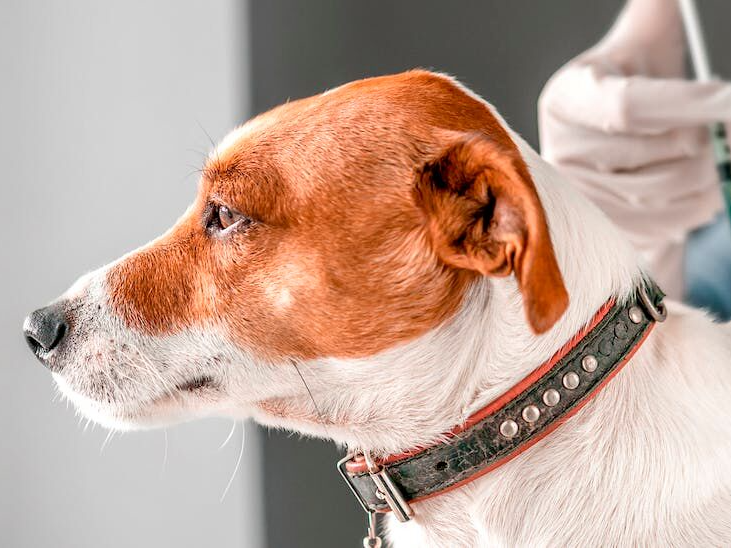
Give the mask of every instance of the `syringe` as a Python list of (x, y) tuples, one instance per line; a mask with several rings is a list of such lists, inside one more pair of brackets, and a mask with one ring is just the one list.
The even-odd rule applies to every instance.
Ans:
[[(686, 36), (696, 80), (703, 82), (712, 80), (709, 58), (705, 41), (696, 6), (694, 0), (678, 0), (686, 34)], [(729, 146), (725, 124), (720, 121), (709, 126), (719, 178), (728, 214), (731, 218), (731, 150)]]

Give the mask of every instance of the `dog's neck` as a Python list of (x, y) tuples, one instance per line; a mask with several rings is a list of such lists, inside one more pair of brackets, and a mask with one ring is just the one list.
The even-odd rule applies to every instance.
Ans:
[(450, 322), (410, 343), (367, 359), (355, 360), (328, 359), (305, 365), (301, 370), (313, 393), (323, 425), (307, 421), (286, 424), (301, 431), (331, 438), (353, 449), (367, 450), (376, 455), (393, 454), (434, 442), (444, 433), (505, 391), (548, 358), (583, 327), (610, 296), (622, 297), (628, 294), (641, 275), (634, 252), (621, 236), (609, 236), (617, 231), (602, 213), (580, 196), (518, 136), (513, 135), (533, 176), (546, 212), (559, 263), (570, 292), (570, 306), (560, 321), (544, 336), (533, 335), (526, 322), (519, 290), (513, 278), (483, 279), (473, 285), (465, 296), (463, 307)]
[(489, 323), (480, 342), (485, 348), (486, 359), (479, 365), (483, 378), (478, 394), (470, 407), (470, 411), (477, 410), (515, 384), (528, 373), (550, 358), (560, 347), (579, 332), (610, 297), (615, 297), (620, 302), (632, 292), (643, 276), (635, 251), (617, 231), (616, 227), (592, 204), (578, 193), (519, 136), (512, 135), (532, 173), (546, 213), (560, 268), (570, 295), (570, 304), (565, 314), (550, 331), (541, 336), (536, 336), (526, 327), (520, 294), (514, 278), (483, 280), (482, 284), (489, 286), (484, 315)]

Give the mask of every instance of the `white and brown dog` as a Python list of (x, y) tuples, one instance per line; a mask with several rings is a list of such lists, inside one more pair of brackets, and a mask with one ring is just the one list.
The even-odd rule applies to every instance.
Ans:
[[(110, 428), (125, 429), (154, 426), (211, 414), (255, 418), (262, 423), (327, 437), (377, 458), (450, 441), (446, 433), (525, 378), (586, 326), (609, 299), (626, 300), (644, 275), (633, 250), (603, 214), (578, 194), (483, 101), (446, 76), (416, 71), (355, 82), (307, 99), (290, 102), (257, 117), (231, 133), (208, 158), (195, 202), (165, 235), (113, 263), (82, 277), (65, 295), (26, 319), (25, 336), (62, 391), (85, 415)], [(712, 323), (703, 313), (672, 303), (668, 320), (654, 329), (622, 372), (565, 424), (509, 462), (463, 486), (414, 505), (414, 520), (388, 524), (394, 546), (729, 546), (731, 536), (731, 328)]]

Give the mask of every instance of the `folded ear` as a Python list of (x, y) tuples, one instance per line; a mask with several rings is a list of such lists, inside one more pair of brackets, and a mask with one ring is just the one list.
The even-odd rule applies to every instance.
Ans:
[(552, 327), (568, 307), (568, 295), (553, 250), (543, 209), (528, 170), (517, 150), (508, 150), (481, 134), (464, 136), (440, 155), (417, 170), (413, 195), (425, 214), (432, 243), (437, 254), (444, 263), (455, 268), (472, 270), (487, 276), (507, 276), (514, 272), (521, 291), (528, 323), (535, 333), (543, 333)]

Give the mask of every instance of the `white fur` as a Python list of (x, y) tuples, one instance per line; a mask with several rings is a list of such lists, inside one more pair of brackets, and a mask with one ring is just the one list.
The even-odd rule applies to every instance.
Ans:
[[(320, 359), (302, 363), (264, 363), (228, 342), (225, 334), (215, 325), (157, 339), (129, 331), (108, 314), (101, 273), (87, 277), (73, 292), (86, 312), (86, 339), (79, 339), (77, 362), (56, 376), (61, 387), (87, 414), (115, 427), (128, 427), (209, 413), (255, 416), (261, 422), (326, 437), (356, 449), (366, 449), (382, 456), (432, 442), (539, 366), (584, 325), (610, 296), (625, 298), (643, 274), (633, 250), (607, 218), (568, 184), (518, 136), (512, 133), (533, 176), (549, 222), (553, 244), (570, 296), (570, 306), (559, 322), (544, 336), (533, 336), (525, 322), (520, 295), (513, 279), (484, 279), (472, 286), (459, 313), (450, 322), (411, 342), (362, 360)], [(469, 485), (415, 505), (415, 520), (403, 525), (390, 520), (389, 535), (396, 548), (432, 546), (731, 546), (731, 328), (711, 322), (703, 313), (672, 303), (668, 320), (657, 327), (622, 372), (593, 400), (563, 426), (517, 458)], [(100, 379), (130, 362), (132, 380), (113, 379), (122, 386), (107, 385), (106, 402), (91, 390), (83, 358), (94, 352), (105, 354), (94, 366)], [(293, 406), (321, 416), (322, 423), (278, 418), (266, 413), (255, 403), (274, 397), (287, 399)], [(203, 370), (221, 383), (218, 393), (176, 394), (174, 385)], [(301, 380), (305, 380), (317, 405), (316, 411)], [(240, 136), (240, 131), (223, 142), (222, 148)]]

